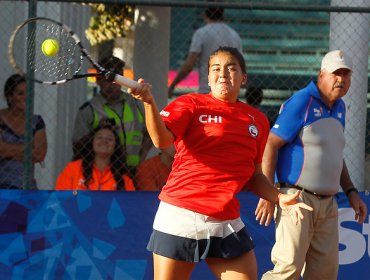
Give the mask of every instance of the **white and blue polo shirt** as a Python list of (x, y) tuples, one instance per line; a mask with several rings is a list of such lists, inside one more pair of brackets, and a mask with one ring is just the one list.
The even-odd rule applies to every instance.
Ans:
[(345, 122), (345, 105), (342, 99), (337, 100), (331, 109), (322, 100), (316, 84), (312, 81), (308, 86), (297, 92), (284, 103), (281, 107), (279, 115), (271, 132), (288, 142), (288, 143), (278, 150), (278, 158), (275, 176), (275, 181), (280, 183), (284, 182), (293, 185), (297, 185), (310, 191), (321, 194), (336, 194), (340, 186), (340, 177), (343, 166), (343, 152), (345, 144), (344, 132)]

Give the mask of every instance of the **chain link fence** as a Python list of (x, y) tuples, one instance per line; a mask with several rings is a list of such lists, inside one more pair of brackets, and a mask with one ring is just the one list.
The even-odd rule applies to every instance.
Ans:
[[(282, 102), (317, 76), (323, 55), (331, 49), (341, 49), (350, 54), (354, 63), (352, 86), (345, 99), (347, 105), (346, 136), (347, 145), (345, 155), (352, 178), (359, 189), (368, 189), (370, 168), (370, 112), (368, 104), (369, 66), (369, 5), (357, 0), (349, 1), (300, 0), (291, 5), (289, 1), (236, 1), (73, 1), (0, 1), (0, 11), (3, 21), (0, 30), (3, 46), (0, 51), (3, 70), (0, 74), (0, 83), (4, 85), (8, 77), (14, 73), (8, 62), (6, 45), (13, 29), (26, 18), (36, 16), (50, 17), (69, 25), (81, 38), (83, 43), (97, 61), (114, 55), (125, 62), (124, 75), (136, 79), (140, 77), (153, 84), (153, 91), (160, 108), (181, 94), (197, 91), (198, 85), (198, 71), (195, 67), (186, 78), (178, 84), (172, 97), (168, 100), (167, 89), (186, 59), (194, 30), (204, 25), (203, 12), (208, 7), (220, 6), (225, 9), (224, 21), (240, 35), (245, 59), (247, 63), (248, 86), (240, 91), (240, 99), (246, 101), (262, 95), (260, 107), (273, 124)], [(90, 101), (100, 94), (100, 88), (93, 78), (71, 82), (61, 86), (34, 86), (33, 112), (44, 119), (47, 142), (47, 151), (44, 159), (34, 163), (35, 169), (31, 168), (26, 172), (34, 172), (38, 189), (54, 189), (57, 177), (73, 158), (74, 131), (82, 121), (77, 112), (89, 107)], [(8, 152), (13, 146), (0, 146), (0, 176), (15, 176), (25, 178), (24, 170), (20, 167), (14, 171), (14, 161), (22, 162), (24, 168), (27, 164), (23, 157), (15, 154), (24, 151), (21, 144), (14, 144), (14, 153)], [(109, 40), (107, 20), (97, 22), (98, 4), (103, 4), (112, 11), (120, 11), (126, 4), (132, 8), (125, 7), (126, 20), (118, 19), (126, 30), (117, 38)], [(128, 146), (141, 144), (130, 142), (128, 135), (133, 132), (140, 143), (145, 133), (135, 134), (135, 127), (128, 131), (129, 121), (123, 117), (129, 108), (117, 104), (111, 112), (104, 111), (103, 116), (90, 121), (90, 129), (105, 118), (114, 120), (127, 129), (121, 137), (127, 153)], [(1, 104), (1, 133), (8, 129), (16, 137), (22, 137), (24, 130), (24, 119), (16, 114), (7, 114), (10, 109), (4, 98)], [(154, 169), (158, 186), (162, 185), (170, 164), (172, 152), (165, 152), (166, 156), (162, 156), (140, 170), (140, 174), (148, 179)], [(128, 163), (135, 185), (139, 184), (134, 176), (139, 162), (156, 156), (162, 152), (151, 147), (148, 153), (136, 150), (132, 153), (138, 156), (138, 160)], [(92, 46), (85, 36), (87, 29), (103, 24), (105, 28), (99, 32), (107, 37), (108, 41)], [(155, 169), (152, 164), (161, 164), (163, 170)], [(92, 107), (89, 112), (93, 115), (96, 108)], [(137, 119), (134, 111), (130, 117)], [(86, 65), (84, 70), (89, 70), (90, 66)], [(0, 144), (7, 140), (2, 137)]]

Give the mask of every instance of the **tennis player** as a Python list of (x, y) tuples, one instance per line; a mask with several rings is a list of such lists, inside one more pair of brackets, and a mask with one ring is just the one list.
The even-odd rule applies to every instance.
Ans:
[(148, 246), (154, 257), (154, 279), (188, 279), (197, 262), (205, 260), (217, 279), (257, 279), (257, 266), (253, 242), (240, 217), (240, 209), (236, 194), (243, 189), (247, 189), (268, 200), (278, 204), (292, 213), (293, 222), (297, 224), (302, 217), (301, 208), (313, 210), (303, 203), (297, 203), (298, 192), (292, 195), (281, 194), (269, 182), (262, 172), (261, 167), (262, 156), (269, 131), (269, 123), (266, 117), (258, 110), (238, 100), (240, 87), (247, 83), (246, 65), (243, 56), (237, 49), (229, 47), (220, 47), (210, 55), (208, 66), (208, 76), (211, 94), (187, 94), (176, 99), (159, 113), (149, 84), (140, 79), (138, 89), (130, 88), (128, 92), (144, 103), (147, 128), (155, 146), (162, 149), (174, 143), (177, 151), (170, 175), (159, 196), (161, 201), (154, 221), (152, 234)]

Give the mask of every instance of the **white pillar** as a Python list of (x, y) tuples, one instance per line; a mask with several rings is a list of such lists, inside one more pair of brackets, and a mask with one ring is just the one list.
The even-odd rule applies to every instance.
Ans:
[[(40, 189), (54, 189), (56, 178), (66, 165), (72, 159), (72, 146), (71, 142), (75, 116), (79, 107), (87, 100), (87, 83), (86, 79), (80, 79), (58, 86), (43, 86), (35, 88), (35, 113), (39, 114), (45, 119), (48, 143), (48, 149), (45, 161), (45, 168), (36, 164), (35, 175)], [(85, 37), (85, 29), (87, 28), (90, 17), (90, 8), (79, 4), (67, 3), (48, 3), (40, 2), (38, 5), (38, 16), (44, 16), (49, 17), (66, 24), (79, 36), (84, 46), (88, 49), (89, 45)], [(85, 63), (81, 72), (85, 72), (88, 63)]]
[(147, 82), (151, 83), (153, 87), (152, 91), (160, 110), (168, 103), (167, 90), (167, 86), (169, 62), (170, 27), (170, 8), (164, 7), (158, 7), (140, 6), (136, 12), (135, 34), (134, 57), (134, 67), (135, 79), (144, 78)]
[[(347, 112), (345, 134), (346, 140), (345, 159), (353, 182), (358, 189), (363, 190), (365, 186), (364, 181), (365, 176), (364, 171), (365, 155), (366, 119), (368, 84), (369, 27), (369, 21), (370, 15), (366, 13), (362, 14), (356, 13), (331, 13), (330, 20), (330, 50), (339, 49), (343, 51), (351, 57), (353, 62), (353, 68), (352, 83), (348, 93), (344, 98), (346, 105)], [(332, 6), (351, 7), (370, 7), (370, 1), (356, 0), (332, 0)]]
[(9, 38), (16, 27), (18, 25), (27, 18), (28, 12), (28, 4), (17, 1), (0, 1), (0, 8), (1, 28), (0, 37), (2, 41), (2, 46), (0, 49), (0, 59), (1, 63), (0, 80), (0, 108), (4, 108), (7, 106), (5, 100), (3, 93), (3, 87), (7, 78), (12, 74), (14, 74), (14, 69), (10, 66), (9, 61), (8, 54), (8, 50), (7, 46)]

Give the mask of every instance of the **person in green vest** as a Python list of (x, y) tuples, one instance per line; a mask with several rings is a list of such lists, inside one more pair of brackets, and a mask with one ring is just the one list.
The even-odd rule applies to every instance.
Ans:
[[(148, 135), (145, 124), (142, 105), (132, 97), (122, 90), (120, 86), (101, 77), (97, 77), (96, 81), (100, 89), (100, 93), (95, 95), (91, 100), (85, 103), (80, 107), (75, 120), (72, 142), (73, 144), (73, 154), (75, 159), (82, 153), (90, 152), (84, 148), (86, 134), (87, 135), (100, 124), (107, 122), (115, 125), (126, 155), (126, 162), (132, 178), (134, 177), (136, 166), (143, 160), (152, 146), (152, 143)], [(125, 64), (125, 62), (115, 56), (111, 56), (101, 60), (99, 64), (108, 70), (118, 74), (122, 75)]]

